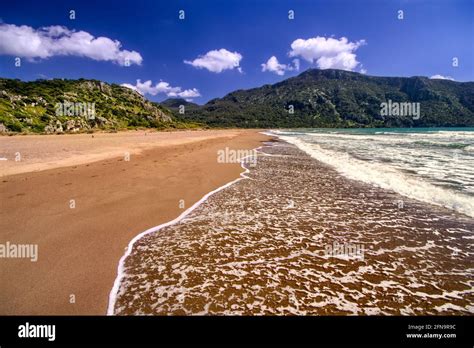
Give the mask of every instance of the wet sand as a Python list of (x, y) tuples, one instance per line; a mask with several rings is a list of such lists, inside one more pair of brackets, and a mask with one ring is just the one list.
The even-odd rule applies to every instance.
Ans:
[(249, 168), (248, 178), (216, 193), (177, 224), (147, 235), (137, 241), (125, 265), (125, 272), (115, 305), (115, 313), (123, 315), (147, 314), (162, 315), (451, 315), (470, 315), (474, 314), (473, 239), (474, 222), (471, 218), (448, 209), (420, 202), (374, 186), (345, 178), (332, 168), (314, 159), (292, 145), (280, 141), (260, 150), (255, 168)]
[[(162, 133), (129, 132), (125, 133), (85, 135), (0, 137), (1, 155), (9, 159), (0, 163), (0, 243), (38, 244), (38, 262), (32, 262), (28, 259), (0, 259), (0, 314), (105, 314), (110, 290), (116, 277), (118, 262), (130, 240), (142, 231), (175, 218), (208, 192), (238, 177), (243, 170), (238, 163), (217, 163), (217, 151), (228, 147), (232, 149), (253, 149), (268, 137), (253, 130), (224, 130)], [(22, 161), (13, 164), (14, 152), (21, 152)], [(124, 155), (128, 151), (131, 161), (126, 161)], [(75, 205), (72, 210), (72, 199)]]

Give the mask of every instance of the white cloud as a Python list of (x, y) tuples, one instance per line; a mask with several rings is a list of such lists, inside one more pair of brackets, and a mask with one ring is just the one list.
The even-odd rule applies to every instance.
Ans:
[(294, 66), (289, 65), (285, 64), (280, 64), (278, 60), (275, 56), (271, 56), (266, 63), (262, 64), (261, 63), (262, 68), (262, 72), (268, 71), (273, 72), (279, 76), (283, 76), (287, 70), (288, 71), (299, 70), (300, 64), (299, 59), (294, 59), (293, 62)]
[(131, 89), (140, 93), (138, 90), (139, 89), (135, 86), (127, 83), (120, 84), (122, 85), (120, 86), (125, 87)]
[(287, 68), (288, 67), (284, 64), (280, 64), (275, 56), (270, 57), (267, 62), (263, 64), (261, 64), (263, 72), (268, 71), (274, 72), (278, 75), (284, 75), (285, 72)]
[(339, 39), (320, 37), (306, 39), (296, 39), (291, 45), (290, 57), (300, 57), (311, 63), (316, 63), (317, 66), (322, 69), (330, 69), (330, 68), (346, 70), (354, 70), (359, 63), (354, 52), (361, 46), (365, 44), (365, 40), (361, 40), (356, 42), (349, 42), (347, 38), (343, 37)]
[(8, 55), (22, 57), (29, 59), (44, 59), (56, 56), (74, 56), (85, 57), (99, 61), (110, 61), (118, 64), (122, 66), (135, 64), (140, 65), (142, 62), (142, 56), (136, 51), (123, 50), (120, 42), (106, 37), (95, 37), (87, 32), (71, 30), (63, 26), (54, 26), (44, 27), (37, 29), (24, 25), (20, 26), (9, 24), (0, 23), (0, 55)]
[(180, 87), (173, 87), (167, 82), (161, 81), (153, 86), (152, 81), (148, 80), (142, 83), (140, 79), (138, 79), (135, 85), (125, 83), (120, 85), (134, 90), (143, 95), (149, 94), (154, 96), (158, 94), (165, 94), (166, 96), (175, 98), (177, 97), (184, 98), (189, 101), (193, 98), (199, 97), (201, 96), (199, 92), (196, 88), (184, 90)]
[(170, 94), (180, 92), (182, 88), (178, 87), (171, 87), (169, 83), (162, 81), (161, 81), (154, 86), (152, 85), (152, 81), (150, 80), (146, 81), (142, 83), (140, 79), (138, 79), (134, 88), (137, 91), (142, 95), (149, 94), (154, 96), (160, 93)]
[(240, 53), (236, 52), (231, 52), (223, 48), (222, 48), (218, 50), (212, 50), (203, 55), (201, 55), (197, 58), (192, 61), (185, 60), (184, 63), (189, 64), (197, 68), (204, 68), (212, 72), (219, 73), (225, 70), (229, 70), (236, 69), (240, 72), (243, 72), (240, 66), (240, 62), (243, 57)]
[(441, 79), (454, 81), (454, 78), (453, 78), (449, 76), (445, 76), (437, 74), (432, 76), (431, 75), (430, 79)]
[(167, 95), (170, 97), (179, 97), (189, 100), (193, 98), (199, 97), (201, 96), (199, 92), (196, 88), (191, 88), (193, 89), (188, 89), (181, 92), (175, 93), (171, 93)]

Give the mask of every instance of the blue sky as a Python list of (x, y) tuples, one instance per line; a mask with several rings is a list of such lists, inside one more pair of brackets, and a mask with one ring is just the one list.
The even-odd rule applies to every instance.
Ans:
[[(335, 67), (380, 76), (428, 76), (439, 75), (461, 81), (474, 81), (474, 0), (425, 0), (395, 1), (368, 0), (352, 1), (347, 0), (269, 1), (246, 0), (234, 1), (179, 0), (173, 1), (3, 1), (0, 12), (0, 76), (25, 80), (41, 78), (90, 78), (134, 86), (152, 100), (159, 101), (172, 96), (183, 96), (202, 103), (237, 89), (253, 88), (294, 76), (311, 67)], [(262, 71), (262, 67), (273, 55), (276, 59)], [(21, 57), (21, 67), (15, 67), (15, 57)], [(184, 10), (185, 20), (179, 20), (179, 10)], [(288, 10), (294, 10), (294, 19), (288, 19)], [(458, 66), (453, 68), (452, 59), (458, 57)], [(398, 19), (398, 10), (403, 10), (403, 20)], [(75, 10), (75, 19), (70, 19), (70, 10)], [(116, 39), (122, 45), (117, 48), (112, 44)], [(84, 47), (82, 39), (94, 45)], [(123, 60), (128, 57), (129, 67)], [(137, 86), (138, 78), (143, 85)], [(108, 39), (94, 41), (102, 37)], [(87, 33), (79, 38), (81, 32)]]

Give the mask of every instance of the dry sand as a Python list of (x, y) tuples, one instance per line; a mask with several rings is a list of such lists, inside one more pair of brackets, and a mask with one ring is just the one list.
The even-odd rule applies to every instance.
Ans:
[(201, 140), (232, 136), (242, 133), (238, 130), (210, 130), (208, 131), (190, 131), (168, 132), (144, 131), (133, 131), (114, 133), (79, 134), (65, 135), (34, 135), (10, 137), (6, 136), (0, 136), (0, 177), (9, 175), (83, 164), (114, 157), (124, 157), (127, 153), (131, 155), (138, 154), (144, 150), (156, 147), (185, 144)]
[[(217, 151), (221, 149), (250, 149), (259, 146), (260, 142), (269, 138), (253, 130), (223, 130), (162, 133), (148, 132), (85, 135), (0, 137), (0, 156), (8, 159), (0, 162), (0, 243), (38, 244), (38, 262), (32, 262), (28, 259), (0, 259), (0, 314), (105, 314), (110, 290), (117, 274), (117, 266), (126, 246), (134, 236), (147, 229), (173, 219), (208, 192), (238, 177), (242, 169), (238, 164), (217, 163)], [(21, 153), (22, 161), (14, 162), (15, 152)], [(126, 152), (130, 152), (130, 161), (123, 160)], [(71, 199), (75, 201), (75, 209), (70, 208)], [(184, 209), (180, 207), (180, 200), (184, 200)]]

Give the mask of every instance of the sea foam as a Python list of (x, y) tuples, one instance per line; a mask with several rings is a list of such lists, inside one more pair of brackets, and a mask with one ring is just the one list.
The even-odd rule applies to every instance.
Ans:
[(424, 181), (416, 177), (409, 176), (389, 166), (379, 163), (373, 163), (357, 159), (339, 152), (323, 149), (320, 145), (307, 142), (297, 137), (287, 136), (280, 132), (275, 134), (283, 140), (296, 146), (314, 158), (333, 167), (340, 173), (349, 179), (358, 180), (386, 189), (394, 191), (402, 195), (428, 203), (445, 207), (470, 216), (474, 218), (474, 198), (466, 195), (439, 187)]

